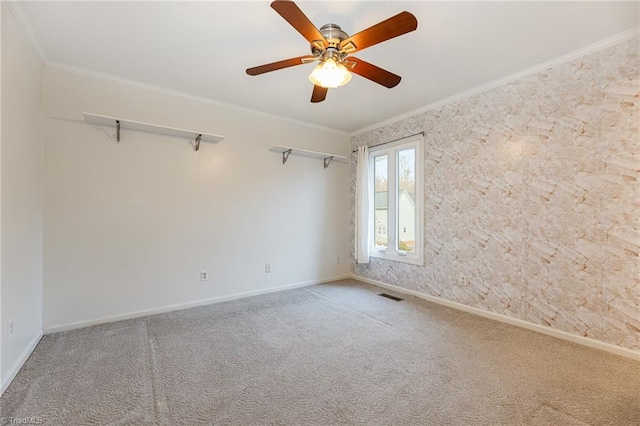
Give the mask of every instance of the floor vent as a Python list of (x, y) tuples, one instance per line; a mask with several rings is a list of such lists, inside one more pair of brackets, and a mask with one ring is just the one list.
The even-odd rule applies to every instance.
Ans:
[(391, 295), (386, 293), (382, 293), (378, 295), (398, 302), (404, 300), (404, 299), (394, 296)]

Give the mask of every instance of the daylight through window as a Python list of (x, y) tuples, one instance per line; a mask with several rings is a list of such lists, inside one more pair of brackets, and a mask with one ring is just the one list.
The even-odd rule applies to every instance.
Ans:
[(370, 188), (373, 195), (373, 236), (371, 256), (417, 264), (422, 264), (423, 226), (423, 177), (422, 136), (416, 136), (391, 144), (371, 148), (369, 156), (372, 169)]

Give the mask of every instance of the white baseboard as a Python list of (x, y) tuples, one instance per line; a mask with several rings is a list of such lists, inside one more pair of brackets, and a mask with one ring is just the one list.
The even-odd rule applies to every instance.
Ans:
[(350, 274), (338, 276), (296, 283), (264, 289), (257, 290), (226, 296), (217, 297), (174, 305), (171, 305), (128, 313), (88, 320), (80, 321), (68, 324), (46, 327), (43, 334), (51, 334), (76, 329), (102, 324), (137, 318), (149, 316), (173, 311), (209, 305), (254, 296), (298, 288), (309, 286), (317, 284), (351, 278)]
[(565, 340), (625, 357), (640, 361), (640, 352), (578, 335), (544, 326), (477, 308), (422, 293), (417, 291), (406, 289), (379, 281), (362, 277), (352, 274), (350, 277), (356, 280), (374, 285), (405, 294), (410, 295), (435, 303), (505, 323), (523, 328), (547, 335)]
[(9, 386), (16, 376), (24, 364), (30, 356), (43, 336), (42, 328), (28, 344), (20, 355), (16, 360), (11, 368), (7, 377), (2, 380), (0, 395), (2, 395)]

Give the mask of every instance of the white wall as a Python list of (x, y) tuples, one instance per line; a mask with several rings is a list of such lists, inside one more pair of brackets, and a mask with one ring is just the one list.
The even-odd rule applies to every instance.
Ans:
[[(1, 79), (2, 73), (2, 60), (1, 49), (0, 52), (0, 321), (3, 321), (2, 312), (2, 276), (1, 272), (2, 258), (1, 254), (2, 252), (1, 248), (2, 232), (2, 205), (1, 188), (2, 152), (2, 89)], [(2, 352), (4, 336), (2, 328), (2, 323), (0, 323), (0, 396), (3, 392), (4, 388), (4, 383), (3, 374), (4, 370), (2, 366)], [(0, 24), (2, 21), (3, 5), (0, 5)], [(0, 26), (0, 50), (2, 45), (2, 31)]]
[[(349, 200), (348, 165), (334, 163), (325, 171), (320, 160), (292, 156), (284, 166), (279, 155), (266, 150), (277, 144), (347, 155), (350, 147), (348, 135), (196, 99), (187, 98), (58, 69), (46, 68), (44, 82), (45, 133), (44, 318), (45, 332), (159, 308), (341, 276), (348, 274), (349, 239), (348, 204)], [(124, 130), (119, 145), (108, 138), (102, 129), (82, 122), (82, 111), (225, 135), (220, 144), (203, 144), (196, 154), (188, 141), (154, 134)], [(209, 282), (201, 282), (199, 275), (202, 270), (209, 271)], [(272, 274), (264, 274), (265, 263), (272, 263)]]
[[(1, 221), (1, 282), (2, 358), (1, 363), (2, 391), (13, 377), (41, 335), (42, 329), (42, 229), (43, 215), (42, 198), (43, 190), (42, 167), (42, 67), (30, 45), (5, 3), (2, 2), (2, 110), (1, 204), (2, 208)], [(14, 333), (8, 336), (8, 322), (11, 318), (14, 322)]]

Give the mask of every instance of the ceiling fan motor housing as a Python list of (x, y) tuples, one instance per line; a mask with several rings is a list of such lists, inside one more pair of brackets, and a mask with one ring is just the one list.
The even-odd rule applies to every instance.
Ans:
[[(329, 23), (322, 26), (319, 30), (329, 44), (328, 49), (335, 49), (337, 54), (339, 47), (340, 42), (350, 37), (349, 35), (341, 29), (341, 27), (333, 23)], [(324, 49), (320, 49), (313, 44), (311, 44), (311, 51), (314, 56), (320, 56), (324, 53)]]

